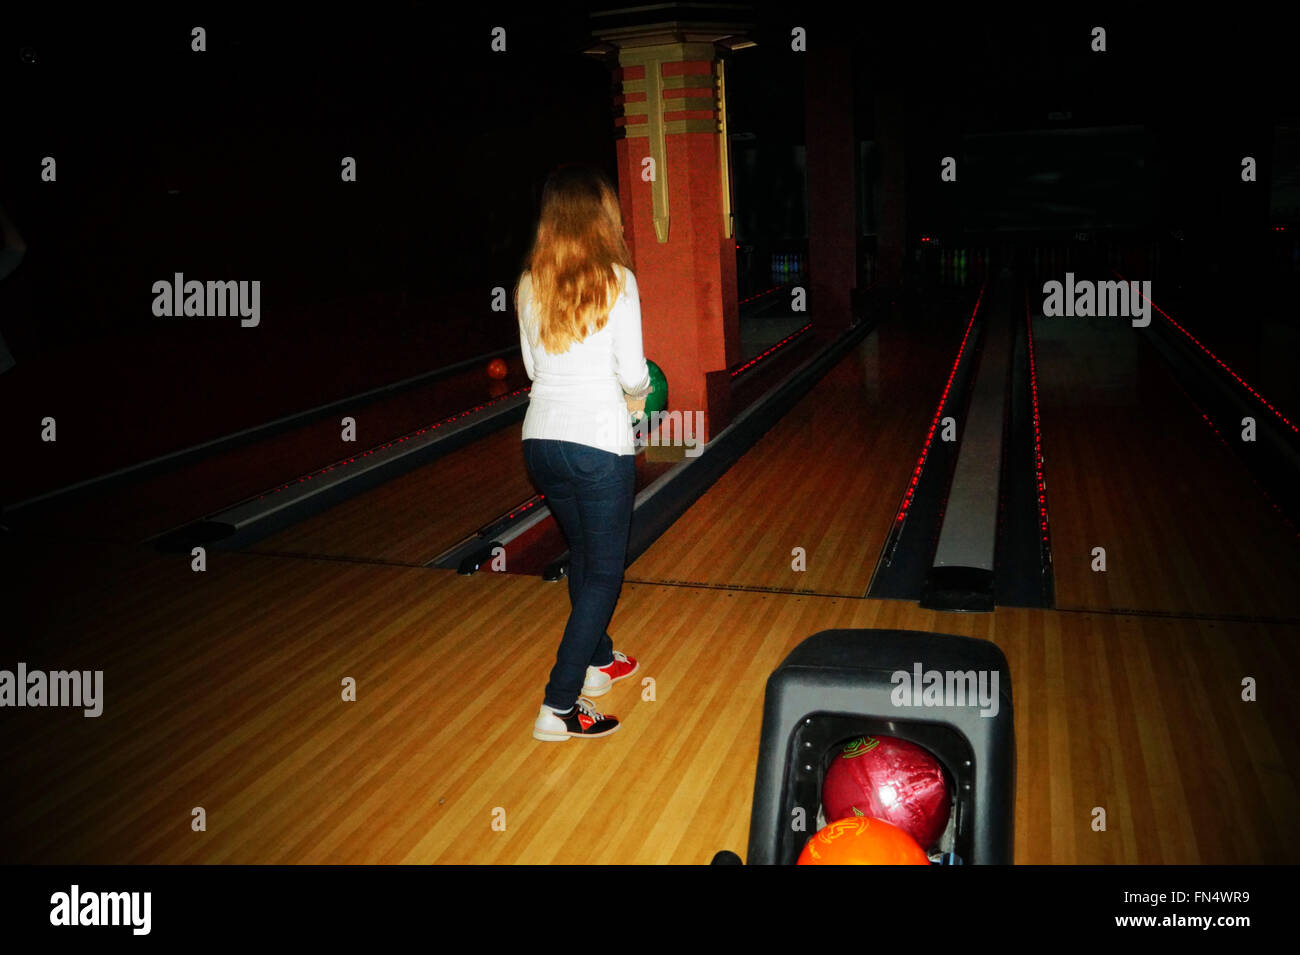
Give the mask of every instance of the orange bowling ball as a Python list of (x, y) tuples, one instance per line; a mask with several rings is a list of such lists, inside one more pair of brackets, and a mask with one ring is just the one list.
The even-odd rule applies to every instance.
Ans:
[(929, 859), (919, 844), (905, 831), (883, 820), (862, 816), (847, 818), (830, 823), (809, 840), (797, 861), (797, 865), (929, 865)]
[(487, 365), (487, 373), (489, 377), (495, 380), (501, 380), (505, 378), (508, 372), (508, 368), (506, 363), (503, 359), (495, 358)]

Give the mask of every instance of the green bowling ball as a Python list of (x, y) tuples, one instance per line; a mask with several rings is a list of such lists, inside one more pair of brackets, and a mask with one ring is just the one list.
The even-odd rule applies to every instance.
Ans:
[(647, 414), (663, 411), (667, 408), (668, 394), (668, 383), (661, 369), (652, 361), (647, 361), (652, 390), (646, 399), (645, 410)]

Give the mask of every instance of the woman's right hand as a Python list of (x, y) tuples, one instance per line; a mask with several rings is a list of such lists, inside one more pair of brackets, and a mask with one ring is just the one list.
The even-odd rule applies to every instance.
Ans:
[[(625, 401), (629, 412), (632, 413), (644, 412), (646, 401), (649, 391), (647, 395), (635, 398), (625, 394)], [(652, 385), (650, 392), (654, 390)]]

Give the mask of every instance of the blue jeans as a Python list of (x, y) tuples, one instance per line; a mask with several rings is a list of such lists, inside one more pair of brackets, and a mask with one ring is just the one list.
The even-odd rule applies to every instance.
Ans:
[(568, 579), (571, 610), (546, 688), (544, 703), (563, 711), (573, 706), (584, 684), (587, 666), (604, 666), (613, 661), (613, 643), (607, 631), (623, 582), (635, 485), (635, 456), (621, 455), (577, 443), (542, 439), (523, 440), (525, 463), (532, 479), (544, 495), (570, 547)]

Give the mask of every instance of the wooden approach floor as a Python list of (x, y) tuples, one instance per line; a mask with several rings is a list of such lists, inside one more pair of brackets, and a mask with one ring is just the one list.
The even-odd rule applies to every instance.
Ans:
[[(222, 557), (202, 576), (160, 556), (130, 554), (110, 563), (113, 574), (73, 604), (44, 608), (44, 648), (19, 648), (28, 667), (104, 669), (106, 705), (97, 720), (69, 711), (10, 710), (3, 756), (21, 799), (6, 815), (10, 861), (86, 863), (705, 863), (721, 848), (745, 851), (765, 680), (789, 650), (813, 631), (834, 627), (931, 629), (994, 640), (1006, 653), (1014, 676), (1017, 744), (1016, 858), (1019, 863), (1250, 863), (1300, 860), (1297, 724), (1300, 706), (1284, 675), (1300, 665), (1297, 625), (1007, 609), (988, 615), (944, 615), (902, 602), (639, 584), (627, 585), (610, 630), (656, 680), (654, 702), (622, 685), (601, 701), (626, 723), (610, 740), (541, 745), (528, 734), (567, 608), (565, 589), (529, 578), (235, 554)], [(1240, 701), (1240, 680), (1258, 678), (1260, 702)], [(1109, 815), (1107, 832), (1091, 831), (1092, 811), (1100, 805)], [(344, 677), (357, 680), (357, 702), (339, 701)], [(191, 810), (207, 810), (207, 832), (190, 831)], [(505, 812), (505, 831), (492, 828), (496, 809)]]
[[(875, 555), (853, 532), (882, 535), (916, 456), (905, 435), (926, 422), (938, 393), (906, 384), (945, 368), (953, 352), (938, 336), (884, 334), (839, 365), (632, 567), (610, 629), (619, 647), (641, 659), (655, 698), (624, 684), (599, 701), (625, 724), (610, 740), (539, 744), (529, 734), (568, 608), (567, 588), (524, 576), (454, 573), (417, 567), (286, 553), (210, 553), (206, 572), (192, 573), (188, 559), (106, 543), (73, 548), (0, 538), (9, 621), (0, 668), (104, 670), (105, 712), (92, 720), (70, 710), (7, 709), (0, 758), (8, 773), (2, 861), (85, 863), (706, 863), (719, 848), (745, 853), (765, 680), (800, 639), (827, 627), (932, 630), (993, 640), (1007, 655), (1013, 676), (1017, 749), (1016, 860), (1021, 863), (1292, 863), (1300, 861), (1300, 699), (1289, 686), (1300, 665), (1300, 621), (1289, 537), (1252, 550), (1249, 535), (1225, 543), (1241, 572), (1198, 580), (1179, 565), (1179, 549), (1200, 555), (1233, 526), (1222, 506), (1201, 525), (1168, 508), (1146, 521), (1138, 494), (1113, 496), (1092, 472), (1099, 443), (1065, 433), (1099, 419), (1072, 405), (1073, 390), (1047, 390), (1050, 491), (1061, 509), (1061, 542), (1092, 543), (1086, 525), (1101, 513), (1115, 553), (1129, 555), (1181, 522), (1159, 551), (1170, 569), (1124, 591), (1089, 589), (1075, 567), (1065, 582), (1077, 609), (943, 614), (906, 602), (862, 599)], [(1228, 462), (1205, 458), (1203, 435), (1163, 444), (1160, 456), (1203, 468), (1172, 496), (1190, 507), (1197, 487), (1234, 487)], [(833, 489), (848, 471), (870, 490), (839, 508), (828, 506)], [(807, 543), (814, 585), (791, 582), (790, 547)], [(1061, 379), (1079, 372), (1047, 338), (1040, 360)], [(1150, 402), (1173, 437), (1195, 434)], [(338, 512), (363, 523), (374, 513), (356, 504)], [(1242, 701), (1243, 679), (1258, 681), (1258, 701)], [(207, 831), (191, 831), (193, 808), (207, 811)], [(357, 701), (341, 701), (342, 681), (356, 680)], [(1090, 827), (1097, 806), (1109, 817), (1104, 833)], [(1109, 453), (1142, 432), (1119, 430)], [(412, 537), (401, 546), (422, 555), (429, 544)], [(798, 437), (820, 435), (822, 454)], [(783, 503), (805, 488), (798, 510)], [(1062, 458), (1081, 470), (1063, 477)]]

